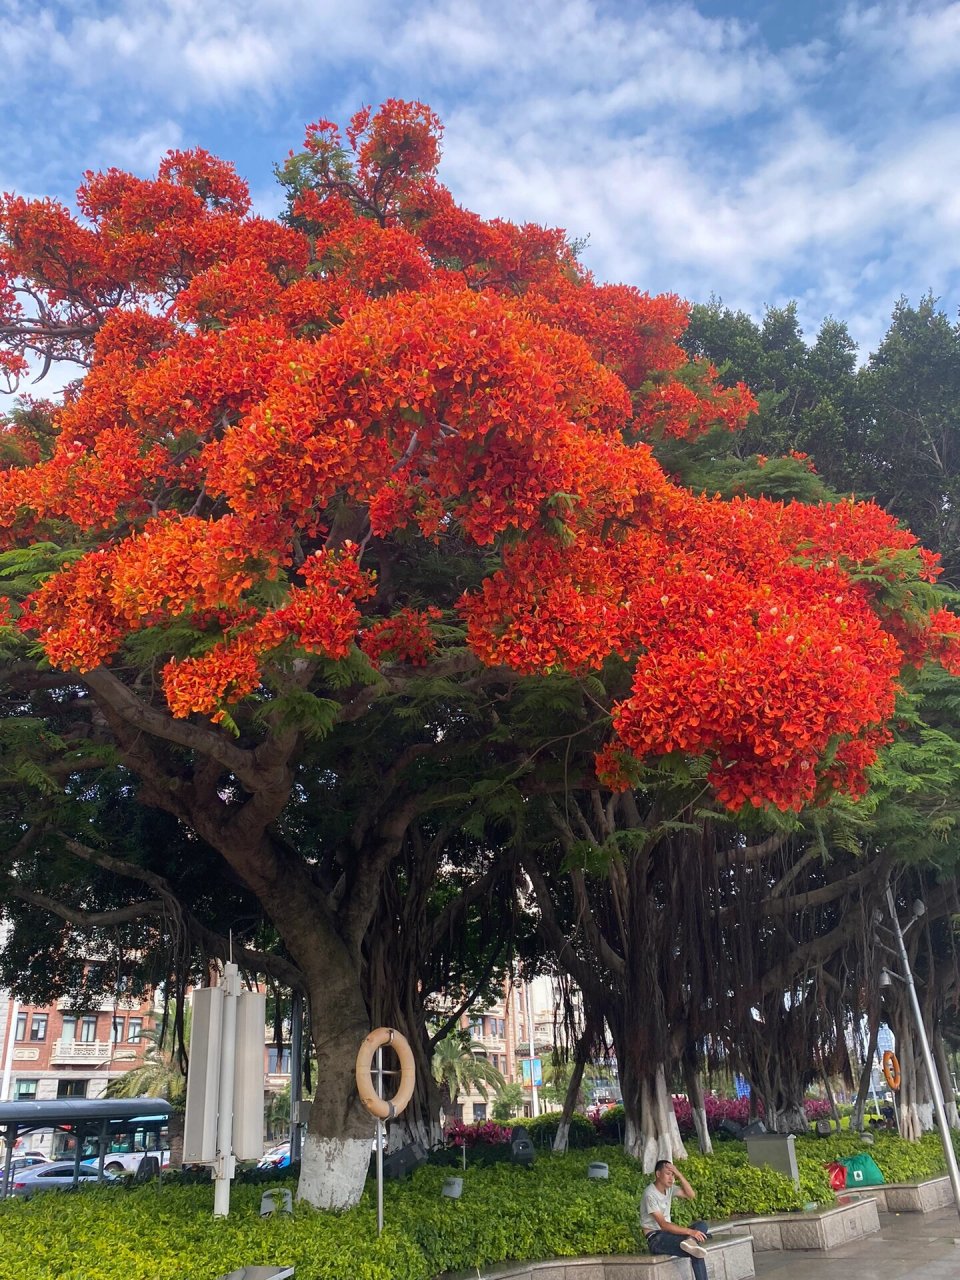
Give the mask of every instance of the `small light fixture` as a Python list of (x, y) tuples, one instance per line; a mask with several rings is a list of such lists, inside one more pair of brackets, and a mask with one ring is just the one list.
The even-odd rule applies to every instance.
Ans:
[(926, 911), (925, 903), (920, 898), (914, 901), (912, 908), (913, 918), (918, 919), (924, 915)]
[(604, 1162), (591, 1162), (587, 1168), (587, 1179), (606, 1180), (609, 1176), (609, 1171), (608, 1164)]
[(882, 968), (879, 977), (879, 984), (880, 988), (886, 988), (893, 985), (892, 977), (886, 968)]
[(461, 1197), (463, 1186), (463, 1179), (460, 1177), (448, 1177), (444, 1179), (441, 1188), (441, 1195), (448, 1198), (457, 1199)]

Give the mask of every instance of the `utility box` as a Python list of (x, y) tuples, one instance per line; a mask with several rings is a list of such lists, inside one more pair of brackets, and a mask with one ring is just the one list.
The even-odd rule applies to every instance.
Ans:
[(744, 1137), (749, 1163), (755, 1167), (769, 1167), (791, 1178), (796, 1186), (799, 1187), (799, 1173), (795, 1149), (795, 1136), (791, 1134), (764, 1133)]

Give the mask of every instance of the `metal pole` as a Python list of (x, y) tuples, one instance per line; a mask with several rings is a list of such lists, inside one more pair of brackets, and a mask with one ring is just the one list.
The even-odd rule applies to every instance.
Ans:
[(0, 1199), (5, 1199), (10, 1190), (11, 1173), (11, 1167), (13, 1155), (13, 1150), (18, 1128), (15, 1122), (8, 1125), (4, 1131), (5, 1141), (4, 1163), (3, 1176), (0, 1182)]
[(300, 1105), (302, 1097), (303, 1064), (302, 1058), (303, 1024), (303, 998), (299, 991), (294, 990), (292, 994), (291, 1028), (290, 1091), (290, 1163), (298, 1162), (301, 1157)]
[[(382, 1235), (384, 1223), (383, 1196), (383, 1152), (384, 1124), (381, 1117), (376, 1118), (376, 1168), (377, 1190), (377, 1218), (378, 1236)], [(376, 1060), (377, 1092), (380, 1097), (384, 1097), (383, 1084), (382, 1047), (378, 1047), (376, 1051)]]
[(960, 1215), (960, 1175), (944, 1104), (939, 1078), (935, 1068), (904, 940), (897, 913), (892, 889), (888, 883), (886, 890), (886, 898), (894, 929), (919, 1039), (928, 1076), (936, 1115), (957, 1211)]
[(217, 1135), (217, 1155), (215, 1171), (214, 1217), (225, 1217), (229, 1215), (231, 1182), (235, 1169), (235, 1162), (232, 1151), (233, 1131), (233, 1109), (236, 1059), (236, 1024), (239, 989), (238, 966), (231, 961), (224, 965), (224, 998), (222, 1024)]
[(533, 1119), (540, 1115), (538, 1092), (534, 1075), (535, 1050), (534, 1043), (534, 1033), (531, 1006), (530, 987), (529, 982), (525, 982), (524, 987), (526, 1020), (529, 1044), (528, 1043), (531, 1089), (531, 1112)]

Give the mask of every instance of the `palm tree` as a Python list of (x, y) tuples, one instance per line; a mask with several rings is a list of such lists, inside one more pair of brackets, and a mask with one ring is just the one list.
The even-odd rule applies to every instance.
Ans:
[[(143, 1038), (147, 1043), (142, 1062), (122, 1075), (110, 1081), (104, 1096), (117, 1098), (152, 1097), (165, 1098), (177, 1110), (184, 1110), (186, 1095), (186, 1077), (182, 1069), (179, 1057), (174, 1051), (174, 1018), (172, 1012), (164, 1029), (156, 1028), (143, 1032)], [(189, 1047), (190, 1031), (190, 1008), (184, 1009), (184, 1048)]]
[(450, 1107), (454, 1106), (460, 1093), (477, 1092), (486, 1101), (490, 1090), (496, 1091), (503, 1088), (505, 1081), (501, 1073), (486, 1058), (474, 1055), (471, 1049), (468, 1035), (462, 1030), (449, 1035), (435, 1045), (432, 1061), (432, 1073), (442, 1092), (449, 1101)]

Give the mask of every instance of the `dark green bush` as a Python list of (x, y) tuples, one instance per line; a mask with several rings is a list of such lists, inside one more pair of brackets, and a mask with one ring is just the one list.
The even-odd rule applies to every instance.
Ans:
[[(560, 1113), (553, 1112), (522, 1122), (536, 1148), (552, 1148), (560, 1122)], [(583, 1150), (595, 1147), (598, 1139), (597, 1130), (593, 1122), (581, 1113), (574, 1113), (571, 1117), (568, 1139), (568, 1150)]]

